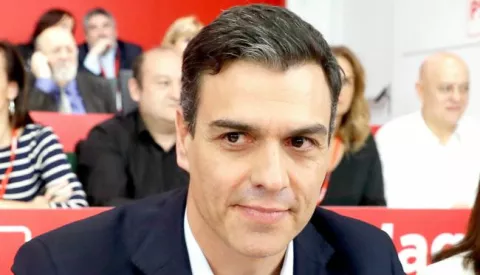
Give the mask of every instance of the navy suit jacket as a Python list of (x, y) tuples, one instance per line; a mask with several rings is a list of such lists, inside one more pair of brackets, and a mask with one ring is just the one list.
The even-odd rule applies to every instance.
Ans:
[[(121, 40), (117, 40), (117, 45), (120, 52), (120, 69), (131, 70), (134, 61), (136, 57), (142, 53), (141, 47), (135, 44), (126, 42)], [(83, 43), (78, 46), (79, 51), (78, 55), (79, 63), (79, 68), (82, 70), (88, 71), (83, 64), (87, 54), (89, 50), (87, 43)]]
[[(192, 275), (184, 235), (183, 225), (187, 190), (182, 188), (114, 209), (98, 215), (66, 226), (33, 239), (22, 246), (16, 256), (12, 271), (17, 275), (47, 274), (52, 275), (128, 275), (133, 274), (160, 275)], [(310, 221), (294, 240), (294, 275), (397, 275), (404, 274), (392, 241), (383, 231), (360, 221), (345, 217), (324, 209), (317, 208)]]

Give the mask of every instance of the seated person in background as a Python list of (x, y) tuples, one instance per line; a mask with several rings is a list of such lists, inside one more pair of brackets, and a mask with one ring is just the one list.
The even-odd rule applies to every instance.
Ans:
[(315, 206), (328, 162), (328, 150), (341, 83), (340, 70), (326, 42), (316, 29), (285, 8), (258, 4), (231, 8), (224, 12), (192, 39), (185, 51), (183, 65), (181, 107), (176, 113), (177, 153), (179, 165), (190, 172), (189, 186), (123, 206), (50, 232), (25, 243), (18, 251), (12, 270), (15, 275), (51, 274), (60, 275), (134, 275), (244, 274), (255, 275), (399, 275), (404, 274), (391, 238), (378, 227)]
[(339, 98), (336, 114), (334, 139), (330, 148), (330, 159), (327, 176), (322, 187), (321, 199), (325, 195), (321, 205), (342, 205), (346, 206), (367, 205), (373, 205), (386, 206), (385, 202), (381, 164), (375, 142), (370, 129), (369, 122), (370, 118), (368, 104), (364, 96), (365, 90), (365, 75), (364, 70), (359, 60), (351, 50), (342, 46), (331, 48), (337, 60), (344, 73), (342, 89)]
[(26, 100), (28, 96), (26, 88), (26, 74), (21, 58), (12, 45), (7, 42), (0, 42), (0, 181), (0, 209), (21, 208), (71, 208), (87, 206), (85, 194), (75, 174), (73, 173), (56, 135), (48, 128), (33, 123), (27, 112)]
[(424, 269), (417, 272), (417, 275), (440, 275), (444, 274), (459, 275), (473, 275), (480, 274), (480, 246), (478, 245), (480, 242), (480, 189), (478, 189), (474, 205), (470, 215), (467, 231), (465, 237), (457, 244), (434, 255), (432, 259), (432, 264)]
[(469, 71), (466, 64), (459, 56), (449, 53), (437, 53), (428, 57), (421, 66), (416, 89), (422, 103), (421, 111), (399, 117), (387, 123), (380, 128), (375, 136), (382, 162), (386, 197), (388, 206), (394, 208), (439, 208), (468, 207), (472, 205), (479, 180), (480, 170), (480, 125), (463, 115), (468, 103), (469, 95)]
[(178, 52), (183, 53), (189, 41), (203, 28), (203, 24), (194, 16), (189, 16), (185, 17), (182, 17), (174, 21), (167, 30), (163, 40), (162, 45), (165, 46), (174, 47)]
[(37, 52), (32, 56), (32, 72), (35, 78), (31, 83), (32, 91), (29, 97), (29, 110), (61, 112), (71, 114), (98, 113), (114, 113), (116, 110), (114, 95), (110, 84), (105, 80), (87, 73), (77, 72), (78, 65), (77, 60), (78, 53), (73, 36), (71, 33), (62, 28), (56, 27), (52, 27), (47, 29), (37, 38), (36, 45)]
[(73, 16), (70, 12), (63, 9), (50, 9), (43, 14), (37, 21), (32, 35), (29, 42), (25, 44), (21, 44), (17, 46), (19, 51), (22, 56), (24, 61), (27, 68), (30, 69), (30, 61), (31, 57), (35, 50), (35, 43), (36, 39), (44, 30), (53, 26), (57, 26), (62, 27), (69, 31), (74, 32), (75, 24), (75, 20)]
[(112, 14), (102, 8), (96, 8), (89, 11), (84, 18), (84, 29), (86, 42), (78, 46), (79, 48), (79, 62), (81, 69), (85, 69), (94, 74), (105, 78), (116, 79), (120, 69), (131, 69), (133, 62), (138, 55), (143, 51), (138, 45), (126, 42), (117, 38), (117, 33), (115, 20)]
[(168, 48), (157, 48), (149, 51), (139, 57), (133, 68), (133, 79), (130, 79), (129, 87), (132, 98), (138, 102), (139, 108), (126, 116), (118, 116), (97, 126), (89, 133), (88, 138), (78, 146), (78, 160), (77, 173), (81, 181), (85, 186), (90, 202), (97, 206), (114, 206), (151, 195), (167, 191), (174, 188), (188, 185), (188, 174), (177, 165), (175, 146), (175, 111), (178, 106), (181, 86), (181, 56), (172, 49)]

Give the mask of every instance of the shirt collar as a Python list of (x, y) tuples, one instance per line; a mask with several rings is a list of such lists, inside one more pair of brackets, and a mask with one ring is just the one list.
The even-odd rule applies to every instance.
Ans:
[[(66, 84), (64, 88), (64, 91), (67, 96), (75, 96), (79, 94), (78, 89), (78, 87), (76, 79), (74, 79)], [(56, 98), (58, 99), (60, 95), (61, 88), (56, 84), (55, 83), (56, 87), (52, 90), (50, 91), (50, 95), (51, 94)]]
[[(455, 142), (461, 142), (461, 137), (462, 129), (460, 121), (459, 121), (455, 130), (449, 140), (447, 144), (451, 143), (452, 141)], [(440, 143), (440, 141), (438, 137), (434, 135), (434, 134), (430, 129), (427, 124), (421, 112), (418, 112), (418, 115), (420, 118), (422, 128), (424, 128), (427, 132), (429, 136), (430, 136)]]
[(133, 111), (132, 112), (133, 116), (134, 115), (136, 123), (136, 133), (137, 135), (141, 135), (146, 132), (148, 133), (148, 131), (142, 118), (139, 112), (138, 108)]
[[(187, 215), (187, 211), (185, 211), (184, 218), (184, 232), (188, 255), (192, 272), (193, 275), (214, 275), (199, 245), (195, 239), (192, 232), (188, 222)], [(282, 269), (280, 275), (293, 275), (294, 267), (294, 259), (293, 241), (290, 241), (284, 259)]]

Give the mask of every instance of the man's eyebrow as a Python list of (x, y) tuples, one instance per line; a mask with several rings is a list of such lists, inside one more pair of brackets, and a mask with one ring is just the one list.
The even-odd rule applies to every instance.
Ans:
[(218, 120), (212, 121), (209, 125), (210, 127), (217, 128), (221, 128), (235, 130), (241, 132), (254, 132), (258, 131), (258, 128), (254, 126), (244, 123), (237, 121), (225, 119), (220, 119)]
[(291, 131), (290, 136), (302, 136), (315, 135), (326, 136), (328, 133), (327, 127), (321, 124), (315, 124), (313, 125), (304, 127)]
[[(259, 132), (258, 127), (250, 125), (251, 124), (244, 123), (237, 121), (225, 119), (220, 119), (211, 122), (208, 126), (215, 128), (221, 128), (239, 131), (240, 132)], [(328, 133), (327, 127), (321, 124), (315, 124), (303, 127), (290, 131), (289, 136), (298, 136), (315, 135), (326, 136)]]

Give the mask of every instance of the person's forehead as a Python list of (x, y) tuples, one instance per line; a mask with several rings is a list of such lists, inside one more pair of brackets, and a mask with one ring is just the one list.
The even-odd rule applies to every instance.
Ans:
[(55, 47), (59, 47), (64, 46), (71, 47), (75, 46), (75, 43), (73, 39), (67, 36), (66, 36), (57, 37), (59, 38), (53, 41), (52, 42), (52, 46)]
[[(328, 123), (331, 108), (330, 91), (322, 69), (319, 65), (309, 63), (292, 67), (284, 71), (270, 69), (261, 65), (242, 61), (231, 64), (220, 73), (216, 75), (203, 75), (200, 88), (199, 113), (203, 111), (208, 113), (206, 119), (214, 119), (225, 116), (253, 121), (258, 119), (269, 120), (272, 125), (278, 122), (290, 123), (294, 121)], [(320, 116), (322, 121), (318, 121)]]
[(62, 47), (66, 46), (70, 47), (75, 46), (75, 42), (73, 38), (69, 33), (62, 31), (52, 31), (48, 33), (47, 33), (44, 39), (45, 46), (50, 49), (58, 47)]
[(343, 70), (347, 77), (350, 76), (352, 76), (354, 74), (353, 67), (349, 60), (346, 58), (342, 56), (336, 56), (337, 61)]
[(450, 58), (445, 58), (434, 63), (428, 64), (427, 71), (427, 80), (438, 82), (436, 81), (451, 81), (455, 79), (458, 80), (468, 80), (469, 75), (468, 68), (462, 61), (456, 59)]
[(154, 51), (146, 54), (145, 59), (143, 66), (143, 69), (146, 74), (156, 75), (161, 74), (167, 76), (175, 77), (176, 76), (181, 75), (181, 66), (182, 60), (180, 56), (174, 52), (170, 50), (162, 50), (158, 51)]
[(90, 25), (94, 25), (103, 24), (112, 20), (107, 16), (103, 14), (95, 14), (89, 18), (88, 23)]
[[(321, 66), (315, 63), (305, 63), (291, 66), (285, 70), (281, 69), (272, 68), (260, 63), (245, 61), (241, 60), (225, 65), (218, 74), (213, 74), (203, 73), (201, 80), (202, 86), (206, 86), (211, 85), (217, 88), (224, 88), (220, 85), (226, 85), (226, 87), (235, 88), (245, 93), (252, 91), (258, 96), (262, 96), (263, 92), (256, 90), (260, 88), (267, 90), (299, 90), (297, 96), (301, 96), (301, 91), (310, 94), (312, 89), (316, 89), (321, 86), (328, 86), (326, 81), (324, 72)], [(234, 92), (233, 94), (242, 94)]]

